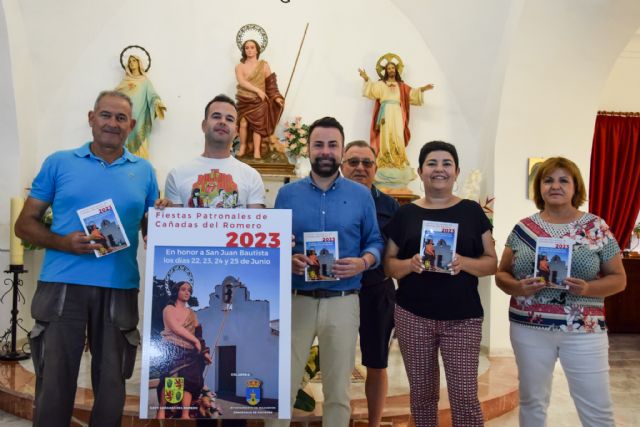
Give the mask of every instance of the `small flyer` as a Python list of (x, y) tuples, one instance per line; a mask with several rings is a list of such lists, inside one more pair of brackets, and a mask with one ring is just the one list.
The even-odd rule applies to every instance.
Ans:
[(305, 255), (311, 259), (312, 264), (305, 267), (305, 281), (309, 282), (316, 281), (335, 281), (339, 280), (333, 272), (333, 266), (336, 260), (339, 259), (338, 233), (334, 231), (326, 231), (322, 232), (306, 232), (303, 234)]
[(149, 212), (145, 275), (142, 358), (141, 365), (140, 418), (175, 419), (263, 419), (290, 418), (291, 266), (291, 210), (272, 209), (169, 208), (158, 210), (151, 208)]
[(540, 237), (536, 239), (535, 266), (535, 276), (545, 283), (547, 287), (562, 289), (568, 289), (568, 285), (563, 284), (564, 280), (570, 275), (572, 248), (572, 243), (567, 240), (559, 238), (550, 238)]
[(100, 244), (102, 247), (98, 250), (93, 251), (97, 257), (101, 257), (129, 247), (130, 245), (129, 241), (111, 198), (106, 200), (78, 210), (77, 212), (86, 234), (92, 237), (92, 242)]
[(434, 221), (423, 221), (422, 228), (420, 250), (426, 272), (427, 271), (451, 274), (450, 265), (456, 252), (456, 247), (458, 228), (458, 224)]

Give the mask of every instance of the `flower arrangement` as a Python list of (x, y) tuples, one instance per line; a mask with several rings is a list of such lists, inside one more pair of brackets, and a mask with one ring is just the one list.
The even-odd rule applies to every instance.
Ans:
[(494, 211), (492, 206), (495, 199), (495, 197), (492, 197), (486, 196), (484, 202), (480, 199), (478, 201), (482, 208), (485, 214), (488, 218), (491, 223), (493, 224), (493, 215)]
[(298, 116), (291, 122), (284, 122), (284, 137), (283, 141), (285, 145), (287, 156), (295, 158), (300, 157), (308, 157), (308, 139), (309, 126), (301, 122), (302, 118)]

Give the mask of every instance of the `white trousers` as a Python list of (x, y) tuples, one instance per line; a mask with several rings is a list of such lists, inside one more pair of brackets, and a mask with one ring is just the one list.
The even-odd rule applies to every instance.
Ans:
[[(316, 336), (318, 336), (320, 365), (324, 398), (322, 427), (347, 427), (350, 421), (351, 413), (349, 390), (351, 377), (355, 364), (355, 350), (359, 324), (359, 298), (356, 293), (347, 296), (318, 299), (306, 296), (292, 295), (292, 313), (291, 322), (292, 326), (291, 369), (291, 408), (295, 400), (309, 356), (310, 348)], [(265, 427), (289, 426), (289, 420), (265, 420)]]
[(606, 427), (615, 425), (609, 386), (608, 337), (606, 333), (568, 333), (560, 331), (554, 332), (529, 328), (512, 322), (510, 329), (511, 342), (515, 353), (519, 376), (520, 396), (520, 406), (519, 419), (521, 427), (545, 427), (547, 411), (551, 396), (551, 387), (555, 363), (558, 357), (568, 381), (569, 389), (583, 426), (588, 427)]

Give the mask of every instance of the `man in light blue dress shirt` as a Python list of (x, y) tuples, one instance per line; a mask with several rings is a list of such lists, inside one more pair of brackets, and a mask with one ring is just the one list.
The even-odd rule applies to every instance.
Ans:
[[(359, 324), (359, 292), (363, 272), (379, 265), (384, 244), (378, 227), (374, 202), (369, 190), (362, 185), (341, 177), (339, 171), (344, 149), (344, 132), (339, 122), (331, 117), (324, 117), (311, 124), (309, 131), (309, 153), (312, 169), (310, 176), (281, 188), (276, 198), (275, 207), (279, 209), (292, 209), (293, 222), (292, 227), (295, 238), (292, 260), (292, 327), (291, 398), (293, 403), (302, 379), (310, 348), (315, 338), (319, 340), (324, 399), (323, 410), (323, 425), (339, 427), (348, 426), (351, 415), (349, 384), (355, 361), (355, 348)], [(338, 255), (332, 267), (332, 273), (338, 280), (323, 280), (305, 281), (304, 268), (314, 262), (304, 252), (304, 232), (336, 232), (338, 240)]]

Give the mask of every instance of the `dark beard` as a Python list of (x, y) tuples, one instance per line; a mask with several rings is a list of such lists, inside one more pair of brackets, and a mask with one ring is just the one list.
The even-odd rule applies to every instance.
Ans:
[[(311, 165), (311, 168), (314, 173), (321, 177), (326, 178), (333, 176), (339, 169), (339, 165), (334, 158), (327, 158), (317, 157)], [(320, 166), (320, 160), (331, 160), (332, 163), (330, 168), (327, 168), (327, 166)]]

